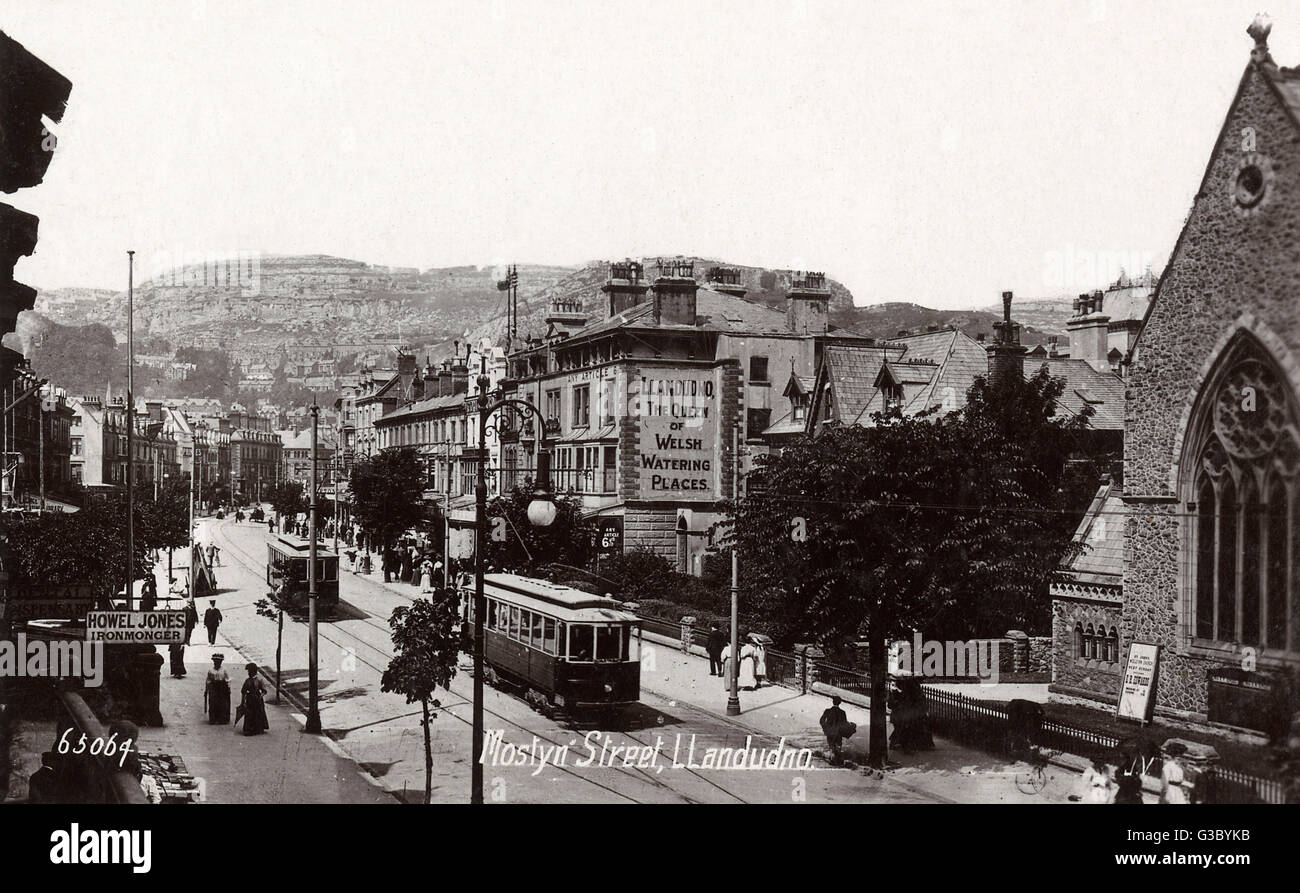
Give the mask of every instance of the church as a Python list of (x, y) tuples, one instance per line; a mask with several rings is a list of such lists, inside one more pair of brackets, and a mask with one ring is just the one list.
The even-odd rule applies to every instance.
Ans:
[(1281, 717), (1299, 708), (1296, 679), (1300, 663), (1300, 71), (1275, 65), (1266, 43), (1271, 25), (1260, 17), (1247, 29), (1255, 44), (1182, 231), (1126, 361), (1124, 472), (1122, 482), (1107, 482), (1078, 531), (1086, 547), (1054, 583), (1054, 690), (1116, 703), (1130, 642), (1160, 646), (1154, 701), (1155, 713), (1272, 733)]

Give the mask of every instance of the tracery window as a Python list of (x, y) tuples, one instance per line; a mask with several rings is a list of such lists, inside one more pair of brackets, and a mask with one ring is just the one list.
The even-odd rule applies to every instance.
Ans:
[(1207, 642), (1233, 643), (1278, 650), (1300, 651), (1300, 484), (1300, 423), (1289, 388), (1261, 347), (1245, 337), (1227, 353), (1219, 374), (1211, 377), (1189, 440), (1194, 463), (1183, 471), (1191, 523), (1187, 525), (1186, 551), (1194, 610), (1190, 619), (1194, 638)]

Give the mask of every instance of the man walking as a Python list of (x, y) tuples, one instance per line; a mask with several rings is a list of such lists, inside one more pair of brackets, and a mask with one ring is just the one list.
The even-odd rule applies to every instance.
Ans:
[(186, 601), (185, 612), (185, 645), (190, 645), (193, 628), (197, 623), (199, 618), (192, 598)]
[(211, 556), (210, 564), (215, 567), (221, 565), (220, 556), (220, 548), (213, 543), (211, 547), (212, 553), (212, 558)]
[(722, 665), (721, 656), (724, 648), (725, 638), (717, 623), (712, 623), (706, 642), (706, 650), (709, 658), (710, 670), (710, 676), (722, 676)]
[(857, 728), (855, 724), (848, 722), (846, 714), (840, 706), (843, 700), (838, 696), (832, 696), (832, 706), (824, 711), (820, 719), (820, 724), (827, 740), (828, 747), (832, 755), (831, 763), (838, 765), (843, 761), (842, 743), (845, 738), (850, 737), (856, 732)]
[(205, 612), (203, 620), (205, 626), (207, 630), (209, 645), (215, 645), (215, 641), (217, 630), (223, 619), (222, 614), (216, 606), (216, 599), (210, 600), (210, 606)]

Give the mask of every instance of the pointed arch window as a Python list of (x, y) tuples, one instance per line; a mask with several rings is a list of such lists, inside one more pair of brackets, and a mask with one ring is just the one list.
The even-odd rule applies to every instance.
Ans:
[(1228, 349), (1217, 373), (1211, 376), (1189, 434), (1190, 465), (1184, 465), (1184, 495), (1191, 511), (1184, 545), (1190, 591), (1189, 627), (1196, 639), (1209, 643), (1229, 643), (1282, 651), (1300, 651), (1300, 573), (1297, 569), (1300, 516), (1297, 504), (1300, 491), (1300, 419), (1291, 390), (1265, 350), (1254, 339), (1244, 335)]

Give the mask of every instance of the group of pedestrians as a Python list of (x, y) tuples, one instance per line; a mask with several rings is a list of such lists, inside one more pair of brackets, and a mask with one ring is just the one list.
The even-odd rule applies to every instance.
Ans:
[[(767, 673), (765, 643), (756, 635), (751, 633), (743, 638), (744, 644), (740, 647), (737, 668), (737, 688), (752, 690), (760, 688), (766, 679)], [(721, 676), (725, 681), (726, 687), (730, 689), (732, 647), (717, 623), (712, 623), (706, 643), (706, 651), (709, 657), (711, 676)]]
[[(1119, 750), (1114, 760), (1096, 756), (1082, 774), (1077, 792), (1069, 797), (1072, 801), (1096, 804), (1143, 804), (1141, 754), (1136, 748), (1125, 747)], [(1188, 748), (1178, 740), (1165, 744), (1162, 756), (1159, 803), (1177, 805), (1191, 804), (1197, 800), (1196, 781), (1199, 773), (1183, 764)]]
[[(244, 666), (248, 675), (241, 688), (241, 700), (236, 710), (234, 723), (237, 728), (240, 721), (244, 722), (243, 734), (248, 737), (269, 731), (265, 702), (266, 687), (259, 675), (257, 663), (249, 662)], [(211, 655), (213, 667), (208, 670), (205, 682), (204, 699), (209, 724), (224, 725), (230, 723), (231, 692), (229, 673), (223, 668), (224, 654), (217, 652)]]

